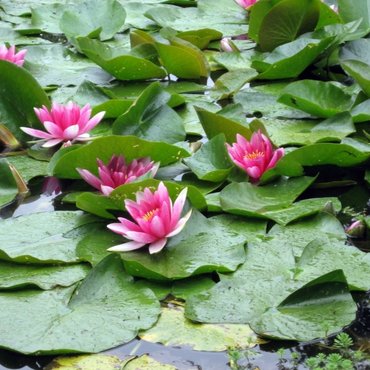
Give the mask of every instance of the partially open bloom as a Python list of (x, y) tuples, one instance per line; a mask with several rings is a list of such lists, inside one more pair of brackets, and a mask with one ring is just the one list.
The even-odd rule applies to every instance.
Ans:
[(258, 0), (235, 0), (238, 4), (239, 5), (244, 8), (248, 8), (255, 4)]
[(125, 205), (126, 209), (135, 221), (135, 223), (125, 218), (117, 218), (121, 222), (109, 224), (108, 228), (114, 232), (119, 234), (130, 241), (110, 248), (107, 250), (122, 252), (138, 249), (149, 243), (149, 253), (151, 254), (160, 252), (164, 248), (168, 238), (177, 235), (184, 227), (191, 215), (191, 209), (185, 216), (180, 218), (186, 198), (187, 192), (187, 188), (183, 188), (173, 205), (166, 187), (162, 182), (158, 185), (158, 190), (152, 193), (149, 188), (145, 188), (143, 192), (136, 193), (136, 202), (131, 200), (125, 200)]
[(28, 134), (42, 139), (46, 139), (46, 142), (41, 146), (46, 147), (51, 147), (63, 142), (67, 145), (70, 145), (73, 140), (85, 140), (89, 138), (88, 132), (94, 128), (102, 119), (105, 113), (106, 112), (100, 112), (91, 118), (91, 109), (89, 104), (87, 104), (82, 108), (70, 101), (66, 106), (57, 103), (53, 103), (51, 110), (44, 106), (41, 108), (34, 108), (35, 113), (44, 126), (47, 132), (35, 129), (25, 127), (21, 127), (22, 130)]
[(232, 146), (226, 143), (228, 152), (233, 162), (247, 173), (253, 182), (257, 182), (265, 171), (274, 167), (279, 159), (284, 155), (284, 149), (281, 148), (274, 150), (269, 139), (264, 135), (260, 131), (253, 133), (250, 141), (237, 133), (237, 142), (232, 144)]
[(27, 50), (22, 50), (17, 53), (15, 51), (15, 46), (12, 46), (8, 49), (5, 45), (1, 45), (0, 48), (0, 60), (5, 60), (9, 62), (13, 63), (19, 66), (23, 66), (25, 54), (27, 53)]
[(366, 229), (365, 223), (361, 220), (356, 220), (347, 227), (345, 229), (346, 234), (351, 237), (354, 238), (360, 238), (364, 236)]
[(150, 173), (151, 177), (154, 177), (160, 164), (156, 164), (148, 158), (134, 159), (130, 164), (126, 164), (125, 158), (121, 155), (119, 156), (113, 155), (106, 166), (100, 159), (97, 159), (99, 177), (95, 176), (89, 171), (85, 169), (81, 169), (77, 168), (77, 170), (83, 179), (92, 186), (97, 189), (103, 194), (108, 196), (115, 188), (123, 184), (129, 183), (146, 174)]

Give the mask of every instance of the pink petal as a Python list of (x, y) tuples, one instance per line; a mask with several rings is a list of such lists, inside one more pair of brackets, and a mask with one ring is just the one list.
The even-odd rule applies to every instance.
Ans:
[(176, 225), (174, 230), (170, 233), (165, 236), (170, 237), (171, 237), (176, 235), (182, 231), (186, 223), (189, 219), (191, 217), (192, 211), (191, 209), (184, 217), (180, 219)]
[(47, 140), (42, 146), (42, 147), (46, 147), (45, 148), (54, 146), (62, 142), (64, 140), (60, 139), (49, 139), (51, 140)]
[(60, 137), (58, 138), (62, 138), (63, 136), (63, 131), (59, 126), (54, 123), (50, 121), (44, 121), (43, 124), (46, 130), (55, 138)]
[(167, 220), (167, 224), (166, 223), (166, 221), (161, 219), (159, 216), (155, 215), (152, 219), (150, 223), (150, 227), (151, 233), (158, 237), (163, 237), (166, 233), (166, 226), (168, 225), (169, 227), (169, 220)]
[(85, 127), (81, 127), (81, 133), (83, 133), (87, 132), (91, 130), (101, 121), (105, 114), (105, 112), (103, 111), (101, 112), (100, 112), (91, 118), (84, 126)]
[(147, 244), (143, 243), (140, 243), (132, 241), (125, 243), (114, 246), (107, 249), (107, 251), (116, 252), (123, 252), (135, 250), (140, 248)]
[(99, 178), (94, 175), (89, 171), (85, 169), (76, 168), (76, 169), (82, 178), (89, 184), (98, 190), (100, 190), (101, 182)]
[(116, 233), (121, 235), (125, 235), (127, 231), (127, 228), (121, 223), (112, 223), (107, 225), (107, 228)]
[(176, 224), (179, 219), (184, 206), (186, 200), (188, 188), (184, 188), (180, 193), (175, 202), (174, 203), (172, 213), (172, 218), (171, 223), (172, 223)]
[(114, 188), (109, 186), (103, 185), (101, 185), (100, 189), (102, 194), (108, 196), (109, 196), (114, 189)]
[(47, 133), (43, 131), (26, 127), (20, 127), (21, 130), (30, 135), (36, 137), (40, 138), (47, 139), (53, 138), (53, 136), (48, 133)]
[(146, 233), (140, 232), (131, 231), (127, 231), (125, 237), (136, 242), (144, 243), (146, 244), (151, 243), (158, 239), (154, 236)]
[(76, 125), (72, 125), (66, 128), (63, 133), (63, 137), (66, 141), (66, 139), (71, 140), (75, 139), (78, 136), (79, 132), (79, 126), (75, 124)]
[(159, 240), (149, 245), (149, 253), (152, 254), (160, 252), (164, 247), (167, 241), (167, 238), (162, 238), (164, 239), (159, 239)]

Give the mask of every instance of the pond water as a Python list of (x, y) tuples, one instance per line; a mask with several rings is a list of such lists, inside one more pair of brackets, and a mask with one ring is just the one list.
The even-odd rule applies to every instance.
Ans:
[[(331, 353), (330, 346), (333, 342), (333, 336), (326, 339), (305, 343), (273, 341), (258, 345), (252, 349), (240, 352), (238, 361), (233, 368), (240, 370), (248, 369), (271, 370), (299, 370), (308, 369), (304, 362), (310, 357), (315, 356), (319, 353)], [(170, 364), (181, 370), (230, 370), (231, 356), (226, 352), (209, 352), (195, 351), (189, 348), (179, 346), (171, 347), (136, 339), (126, 344), (109, 350), (105, 354), (117, 356), (122, 359), (130, 355), (137, 355), (148, 354), (160, 362)], [(54, 210), (75, 209), (72, 205), (60, 202), (64, 193), (47, 192), (42, 194), (43, 179), (36, 179), (31, 182), (31, 196), (14, 202), (0, 210), (0, 218), (9, 218), (39, 212), (50, 212)], [(354, 341), (354, 349), (359, 349), (370, 355), (370, 291), (365, 294), (355, 294), (354, 298), (358, 304), (357, 318), (344, 332), (348, 333)], [(0, 370), (17, 369), (45, 369), (52, 361), (54, 356), (28, 356), (0, 349)], [(343, 208), (349, 207), (354, 211), (362, 211), (369, 212), (369, 192), (366, 186), (357, 185), (350, 187), (331, 189), (332, 195), (338, 196), (343, 204)], [(351, 239), (347, 241), (365, 251), (370, 251), (369, 237), (365, 239)], [(364, 370), (370, 369), (370, 360), (362, 360), (357, 363), (355, 369)], [(343, 212), (338, 216), (344, 224), (350, 222), (350, 216)], [(321, 189), (313, 189), (306, 196), (320, 196)]]

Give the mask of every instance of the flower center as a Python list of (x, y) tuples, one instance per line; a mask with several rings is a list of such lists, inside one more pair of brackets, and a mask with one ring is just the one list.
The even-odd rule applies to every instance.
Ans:
[(245, 159), (251, 160), (255, 160), (259, 158), (264, 157), (264, 153), (256, 150), (257, 151), (255, 151), (251, 153), (246, 153), (244, 156)]
[(158, 212), (158, 208), (156, 208), (152, 210), (143, 215), (142, 218), (143, 219), (146, 221), (150, 221), (156, 214)]

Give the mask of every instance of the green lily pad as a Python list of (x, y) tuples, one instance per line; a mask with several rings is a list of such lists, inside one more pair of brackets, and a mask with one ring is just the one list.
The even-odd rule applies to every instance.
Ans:
[(79, 264), (67, 266), (49, 266), (23, 265), (0, 261), (0, 289), (11, 289), (29, 287), (38, 287), (44, 290), (49, 290), (59, 286), (68, 287), (85, 278), (89, 270), (88, 265)]
[(346, 112), (331, 117), (323, 121), (307, 120), (265, 119), (264, 118), (263, 123), (271, 139), (277, 146), (296, 145), (308, 145), (320, 142), (328, 142), (335, 141), (339, 142), (347, 136), (356, 131), (355, 129), (351, 115)]
[(268, 212), (279, 211), (283, 212), (282, 210), (291, 206), (295, 199), (312, 184), (315, 178), (311, 177), (300, 177), (289, 179), (280, 179), (279, 181), (262, 186), (257, 186), (246, 182), (240, 183), (232, 183), (227, 186), (221, 191), (220, 198), (222, 209), (227, 212), (242, 215), (254, 217), (260, 217), (264, 218), (268, 217)]
[[(56, 211), (52, 212), (37, 213), (4, 220), (0, 220), (0, 254), (0, 258), (4, 260), (25, 263), (35, 263), (52, 264), (58, 262), (70, 263), (77, 262), (76, 246), (81, 238), (94, 228), (98, 220), (88, 216), (84, 215), (80, 212), (66, 211)], [(22, 233), (18, 232), (22, 229)]]
[(45, 369), (46, 370), (97, 370), (115, 370), (119, 369), (122, 365), (122, 361), (118, 357), (114, 356), (99, 354), (95, 354), (93, 355), (85, 355), (77, 356), (59, 357), (55, 358)]
[(251, 68), (247, 69), (243, 69), (231, 71), (224, 74), (216, 80), (215, 84), (211, 91), (211, 97), (217, 100), (224, 99), (234, 94), (238, 91), (247, 83), (254, 79), (258, 74), (254, 69)]
[[(124, 270), (120, 259), (115, 256), (109, 256), (94, 269), (79, 287), (63, 288), (46, 291), (26, 290), (0, 294), (0, 300), (2, 308), (0, 315), (2, 336), (0, 340), (0, 347), (14, 350), (24, 353), (33, 353), (52, 354), (70, 352), (99, 352), (134, 339), (139, 329), (150, 328), (157, 319), (159, 312), (159, 304), (151, 290), (137, 288)], [(91, 335), (92, 331), (101, 333), (97, 336)]]
[(179, 31), (186, 31), (195, 30), (203, 28), (209, 28), (220, 32), (225, 35), (236, 36), (246, 32), (245, 28), (246, 24), (245, 16), (246, 12), (233, 2), (226, 0), (218, 0), (217, 3), (212, 0), (198, 0), (196, 8), (190, 7), (186, 8), (158, 6), (153, 7), (147, 11), (145, 15), (156, 23), (162, 28), (169, 27)]
[(340, 167), (351, 167), (366, 162), (370, 156), (370, 151), (364, 151), (363, 148), (357, 148), (352, 145), (345, 144), (323, 143), (317, 143), (293, 150), (282, 157), (274, 168), (265, 173), (283, 174), (289, 176), (301, 176), (304, 172), (304, 166), (309, 166), (334, 165)]
[(370, 49), (370, 44), (367, 39), (359, 39), (346, 44), (340, 51), (340, 63), (342, 67), (361, 87), (368, 97), (370, 95), (370, 65), (369, 61)]
[(119, 80), (141, 80), (155, 78), (162, 78), (166, 76), (165, 70), (142, 56), (132, 54), (127, 50), (116, 50), (97, 40), (93, 40), (87, 37), (78, 37), (76, 40), (78, 47), (87, 57)]
[(252, 132), (245, 124), (245, 126), (233, 120), (216, 113), (211, 112), (200, 108), (196, 108), (199, 119), (208, 138), (211, 139), (221, 133), (225, 134), (226, 142), (230, 143), (234, 143), (236, 140), (236, 134), (240, 134), (248, 139), (250, 139)]
[(18, 188), (16, 182), (10, 169), (8, 162), (4, 159), (0, 158), (0, 171), (1, 175), (0, 182), (0, 206), (3, 206), (10, 202), (15, 198), (18, 193)]
[(189, 296), (205, 291), (213, 287), (215, 283), (210, 277), (204, 276), (196, 276), (196, 277), (183, 280), (179, 280), (174, 282), (172, 288), (171, 294), (178, 299), (182, 299), (186, 301)]
[(26, 136), (18, 127), (30, 125), (37, 128), (43, 127), (35, 114), (33, 108), (45, 105), (49, 107), (50, 103), (46, 94), (31, 74), (24, 69), (4, 60), (0, 60), (0, 73), (2, 77), (1, 84), (1, 91), (0, 116), (1, 122), (8, 126), (9, 130), (19, 139), (23, 140)]
[(230, 348), (240, 347), (241, 348), (251, 347), (257, 344), (257, 338), (248, 325), (228, 324), (217, 325), (215, 324), (206, 324), (194, 323), (184, 317), (184, 310), (181, 306), (177, 306), (170, 308), (162, 308), (161, 316), (155, 326), (148, 330), (139, 334), (140, 338), (146, 341), (153, 342), (158, 342), (168, 346), (189, 346), (193, 349), (199, 351), (224, 351)]
[(153, 83), (145, 89), (139, 97), (135, 101), (126, 113), (117, 118), (113, 124), (112, 129), (113, 133), (119, 135), (135, 135), (147, 140), (168, 142), (172, 144), (184, 140), (185, 136), (185, 131), (182, 120), (176, 112), (168, 106), (171, 95), (163, 90), (159, 83)]
[(186, 165), (195, 173), (200, 180), (216, 182), (220, 182), (226, 179), (232, 168), (232, 164), (225, 146), (225, 137), (223, 134), (219, 134), (206, 143), (191, 157), (185, 160)]
[(271, 51), (280, 45), (285, 44), (296, 39), (300, 35), (306, 32), (312, 31), (315, 27), (319, 19), (320, 7), (320, 0), (303, 0), (298, 2), (294, 0), (284, 0), (271, 3), (270, 1), (262, 0), (252, 7), (250, 18), (250, 27), (251, 29), (250, 36), (257, 41), (263, 51)]
[[(85, 80), (100, 84), (105, 84), (111, 79), (111, 75), (98, 66), (93, 62), (79, 54), (70, 50), (59, 44), (52, 44), (50, 45), (34, 45), (27, 48), (25, 68), (31, 73), (42, 86), (66, 86), (77, 85), (84, 82)], [(93, 106), (93, 102), (88, 102)]]
[(49, 171), (54, 175), (61, 178), (72, 178), (76, 179), (80, 177), (75, 168), (83, 168), (97, 174), (97, 167), (96, 158), (100, 159), (106, 164), (113, 155), (124, 155), (125, 159), (129, 162), (136, 158), (149, 157), (156, 162), (160, 162), (162, 166), (175, 162), (182, 158), (189, 156), (188, 152), (181, 148), (173, 145), (159, 142), (151, 142), (132, 136), (109, 136), (96, 139), (87, 145), (78, 147), (73, 150), (60, 151), (51, 159)]
[[(126, 270), (133, 275), (158, 280), (180, 279), (194, 275), (197, 275), (214, 271), (223, 272), (227, 272), (234, 271), (245, 259), (244, 245), (253, 235), (263, 233), (261, 230), (261, 224), (249, 224), (240, 220), (235, 220), (231, 223), (227, 223), (223, 220), (211, 219), (207, 219), (199, 213), (193, 211), (193, 214), (182, 232), (178, 235), (170, 239), (165, 249), (160, 253), (156, 255), (150, 255), (144, 250), (133, 252), (126, 252), (121, 254)], [(244, 234), (239, 232), (239, 227), (249, 231), (249, 235)]]
[[(110, 211), (124, 211), (124, 199), (136, 199), (136, 193), (143, 190), (144, 188), (148, 188), (152, 190), (156, 190), (160, 181), (155, 179), (148, 179), (138, 182), (130, 183), (122, 185), (117, 188), (111, 193), (109, 197), (94, 193), (86, 192), (77, 196), (76, 200), (76, 204), (80, 209), (105, 218), (115, 218)], [(168, 190), (171, 197), (174, 199), (179, 195), (180, 191), (186, 187), (188, 188), (188, 192), (187, 196), (193, 206), (200, 210), (206, 209), (206, 204), (204, 196), (195, 186), (167, 181), (163, 181)]]
[(368, 31), (370, 27), (370, 9), (368, 0), (360, 0), (356, 3), (356, 7), (353, 7), (353, 3), (349, 0), (338, 0), (339, 9), (340, 11), (340, 15), (344, 22), (349, 22), (359, 20), (361, 20), (361, 29)]
[(302, 80), (290, 84), (282, 91), (278, 101), (294, 108), (300, 109), (317, 117), (323, 117), (327, 118), (339, 113), (350, 110), (353, 104), (352, 96), (344, 91), (333, 82), (326, 82), (311, 80)]
[(328, 204), (331, 204), (336, 212), (339, 212), (341, 209), (341, 205), (340, 201), (336, 198), (332, 197), (323, 197), (319, 198), (305, 199), (294, 203), (287, 207), (283, 207), (279, 209), (263, 212), (263, 216), (273, 220), (279, 224), (286, 225), (294, 221), (323, 211)]
[(89, 36), (99, 37), (102, 41), (111, 39), (122, 27), (125, 21), (126, 13), (119, 1), (115, 0), (88, 0), (69, 5), (66, 6), (60, 20), (60, 28), (70, 40), (78, 36)]
[[(284, 233), (285, 228), (280, 227), (282, 233), (262, 241), (248, 244), (247, 259), (243, 266), (231, 275), (221, 277), (221, 282), (209, 291), (190, 297), (186, 304), (186, 317), (201, 322), (213, 322), (248, 323), (259, 334), (276, 338), (299, 340), (311, 340), (339, 330), (354, 319), (356, 312), (356, 306), (349, 294), (346, 281), (353, 279), (353, 276), (360, 275), (365, 281), (369, 272), (350, 268), (345, 272), (345, 279), (340, 269), (346, 262), (353, 259), (353, 252), (344, 252), (346, 247), (342, 242), (344, 253), (337, 253), (334, 262), (331, 256), (323, 256), (317, 248), (315, 253), (308, 253), (313, 250), (311, 245), (305, 246), (308, 240), (312, 240), (319, 235), (314, 233), (312, 227), (299, 231), (293, 224), (290, 228), (292, 232), (288, 234)], [(316, 267), (312, 261), (323, 258), (323, 264), (329, 266), (322, 271), (321, 266)], [(338, 251), (327, 237), (324, 248)], [(294, 258), (294, 253), (305, 256), (302, 260)], [(363, 263), (362, 256), (357, 258), (357, 263)], [(289, 327), (285, 326), (291, 317)]]
[(209, 74), (209, 66), (207, 61), (200, 49), (188, 42), (179, 38), (172, 38), (170, 44), (156, 43), (155, 45), (157, 49), (161, 62), (167, 71), (167, 72), (180, 78), (193, 79), (198, 79), (201, 77), (207, 77)]
[(23, 155), (21, 156), (13, 156), (7, 157), (7, 161), (15, 167), (21, 175), (23, 179), (27, 182), (34, 177), (39, 176), (47, 176), (47, 169), (48, 163), (43, 161), (39, 161), (32, 158), (28, 156)]
[(316, 59), (332, 42), (333, 38), (328, 38), (321, 40), (305, 38), (301, 38), (280, 46), (270, 53), (266, 53), (263, 55), (255, 58), (252, 63), (252, 67), (259, 71), (258, 79), (270, 80), (288, 78), (294, 78), (300, 75), (307, 67), (313, 63)]

